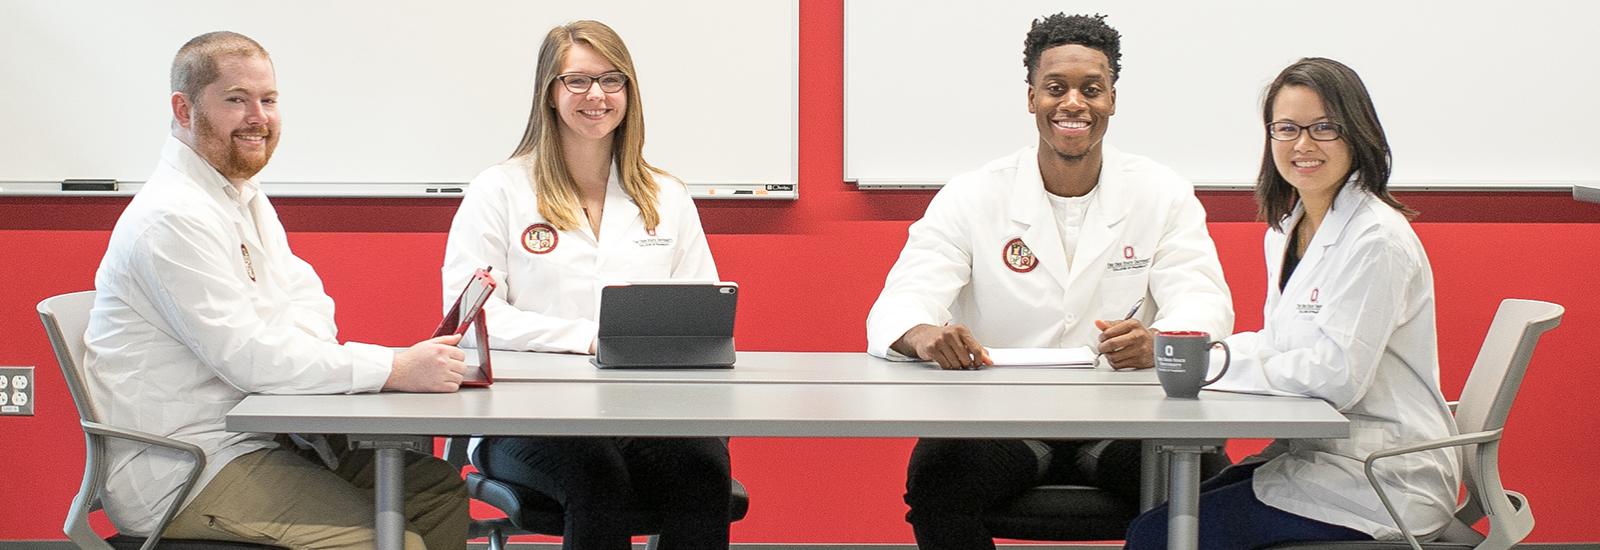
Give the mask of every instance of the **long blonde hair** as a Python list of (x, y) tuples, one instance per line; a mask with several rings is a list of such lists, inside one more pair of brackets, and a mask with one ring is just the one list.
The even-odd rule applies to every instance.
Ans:
[(567, 167), (559, 134), (560, 119), (549, 96), (557, 85), (558, 71), (574, 43), (582, 43), (595, 50), (627, 77), (626, 113), (613, 138), (613, 159), (618, 168), (622, 188), (637, 204), (647, 229), (654, 230), (659, 223), (657, 174), (666, 176), (665, 172), (650, 165), (643, 159), (644, 125), (640, 87), (631, 55), (619, 35), (607, 25), (593, 20), (580, 20), (550, 29), (540, 49), (536, 77), (536, 88), (525, 133), (511, 158), (526, 157), (530, 177), (535, 189), (540, 215), (561, 231), (578, 228), (580, 203), (576, 184)]

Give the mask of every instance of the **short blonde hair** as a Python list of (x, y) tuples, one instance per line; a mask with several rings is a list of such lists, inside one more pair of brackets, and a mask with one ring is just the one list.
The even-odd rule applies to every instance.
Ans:
[(182, 46), (175, 56), (170, 73), (171, 91), (183, 93), (192, 102), (197, 100), (201, 91), (220, 77), (219, 60), (225, 57), (259, 57), (270, 61), (270, 56), (260, 44), (247, 36), (229, 31), (215, 31), (194, 37)]

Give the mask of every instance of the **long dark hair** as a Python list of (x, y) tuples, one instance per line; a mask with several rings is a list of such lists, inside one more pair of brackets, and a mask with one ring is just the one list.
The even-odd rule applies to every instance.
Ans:
[[(1417, 213), (1389, 194), (1387, 186), (1391, 171), (1391, 152), (1381, 124), (1376, 114), (1371, 97), (1359, 76), (1349, 67), (1337, 61), (1324, 58), (1304, 58), (1284, 69), (1268, 87), (1263, 102), (1263, 128), (1272, 121), (1272, 114), (1278, 93), (1283, 87), (1292, 85), (1305, 86), (1320, 95), (1328, 118), (1339, 126), (1341, 138), (1351, 150), (1351, 172), (1343, 175), (1342, 179), (1349, 180), (1352, 174), (1356, 177), (1351, 183), (1376, 196), (1385, 203), (1410, 217)], [(1281, 223), (1292, 213), (1297, 196), (1296, 190), (1280, 175), (1273, 158), (1272, 139), (1264, 134), (1263, 158), (1255, 189), (1259, 214), (1272, 229), (1282, 231)]]

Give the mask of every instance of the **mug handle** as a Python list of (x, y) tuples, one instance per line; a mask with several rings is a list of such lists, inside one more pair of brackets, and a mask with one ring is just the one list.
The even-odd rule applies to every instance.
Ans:
[(1224, 362), (1221, 371), (1213, 378), (1204, 382), (1201, 387), (1210, 385), (1216, 382), (1225, 375), (1231, 362), (1231, 350), (1225, 341), (1218, 340), (1214, 342), (1208, 347), (1208, 351), (1217, 345), (1221, 345), (1224, 351)]

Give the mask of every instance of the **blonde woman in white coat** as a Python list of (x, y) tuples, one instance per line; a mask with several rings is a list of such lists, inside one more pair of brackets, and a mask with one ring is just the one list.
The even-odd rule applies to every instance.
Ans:
[[(644, 128), (639, 86), (631, 57), (617, 33), (596, 21), (579, 21), (551, 29), (541, 47), (532, 110), (524, 137), (512, 158), (474, 178), (452, 223), (443, 270), (443, 303), (447, 309), (472, 271), (488, 265), (499, 284), (486, 306), (491, 349), (593, 353), (600, 287), (609, 282), (668, 278), (714, 280), (718, 277), (694, 206), (684, 186), (642, 159)], [(619, 520), (625, 509), (643, 509), (662, 515), (661, 549), (727, 547), (730, 480), (726, 441), (708, 438), (492, 437), (474, 443), (471, 460), (487, 476), (533, 488), (561, 502), (565, 511), (563, 548), (629, 549), (629, 527)]]
[[(1264, 109), (1267, 138), (1257, 193), (1261, 213), (1271, 227), (1264, 239), (1269, 281), (1263, 330), (1229, 336), (1233, 366), (1213, 388), (1245, 392), (1316, 397), (1335, 405), (1352, 423), (1349, 439), (1281, 440), (1202, 485), (1200, 546), (1204, 548), (1251, 548), (1291, 541), (1398, 539), (1401, 535), (1362, 472), (1362, 460), (1374, 451), (1452, 435), (1454, 424), (1440, 390), (1432, 273), (1425, 253), (1407, 218), (1412, 212), (1388, 194), (1389, 149), (1366, 88), (1353, 70), (1333, 60), (1307, 57), (1285, 69), (1268, 88)], [(1436, 450), (1377, 462), (1380, 484), (1413, 534), (1425, 534), (1444, 525), (1456, 502), (1460, 469), (1453, 450)], [(1167, 540), (1165, 506), (1138, 517), (1129, 529), (1128, 548), (1162, 548)]]

